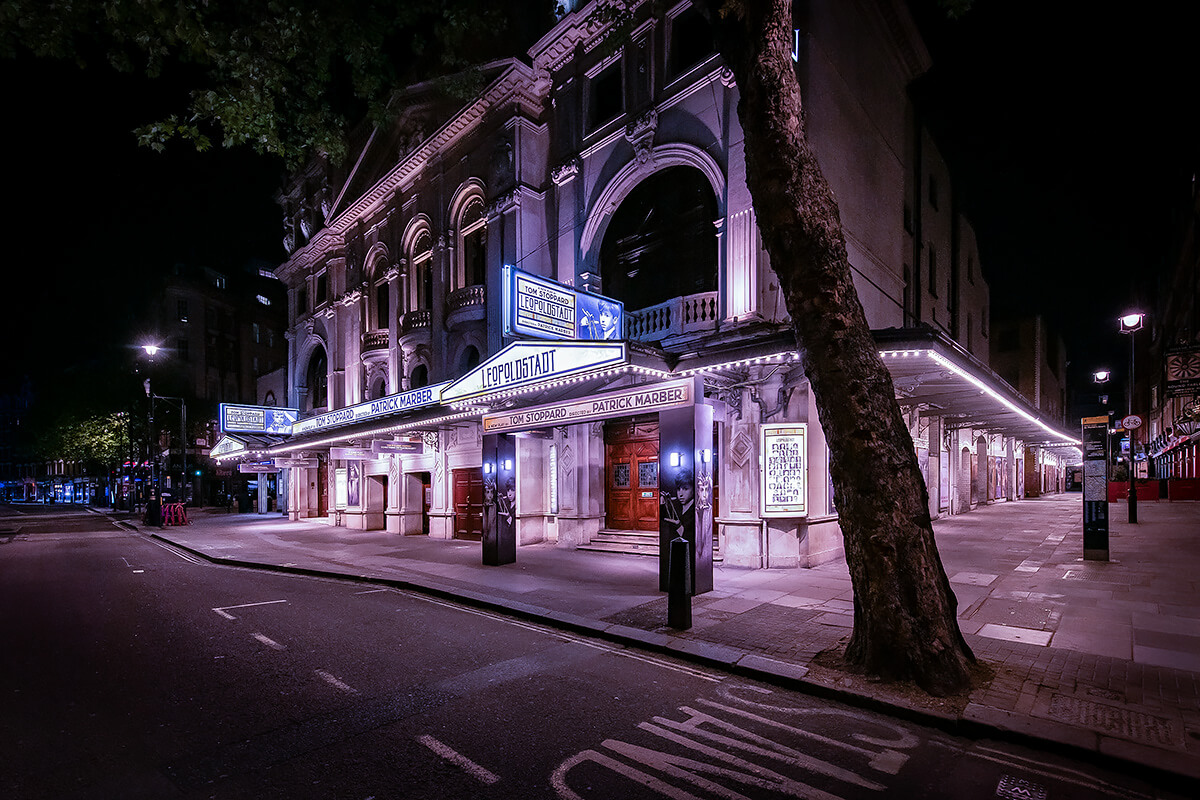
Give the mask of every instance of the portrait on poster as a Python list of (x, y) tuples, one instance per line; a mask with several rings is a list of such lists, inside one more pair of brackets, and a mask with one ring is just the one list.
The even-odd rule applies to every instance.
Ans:
[(761, 425), (761, 513), (763, 517), (803, 517), (807, 515), (807, 423)]

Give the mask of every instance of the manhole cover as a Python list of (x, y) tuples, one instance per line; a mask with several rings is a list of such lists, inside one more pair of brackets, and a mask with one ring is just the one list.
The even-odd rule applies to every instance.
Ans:
[(996, 796), (1010, 800), (1046, 800), (1048, 793), (1045, 787), (1027, 780), (1008, 775), (1002, 775), (996, 790)]

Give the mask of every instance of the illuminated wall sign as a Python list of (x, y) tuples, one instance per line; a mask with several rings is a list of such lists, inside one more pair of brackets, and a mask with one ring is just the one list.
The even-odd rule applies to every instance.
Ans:
[(765, 424), (761, 426), (761, 513), (763, 517), (803, 517), (807, 515), (807, 423), (785, 423), (781, 424)]
[(648, 412), (688, 405), (694, 401), (694, 379), (686, 378), (595, 395), (577, 400), (513, 410), (504, 413), (484, 415), (482, 422), (484, 433), (515, 432)]
[(503, 304), (505, 333), (509, 335), (548, 339), (623, 340), (624, 320), (623, 304), (613, 299), (585, 292), (506, 266), (503, 284), (505, 295)]
[(355, 447), (330, 447), (330, 458), (336, 460), (352, 460), (356, 461), (365, 460), (374, 460), (376, 457), (371, 449)]
[(242, 473), (271, 473), (276, 472), (278, 468), (272, 459), (258, 462), (242, 463), (238, 465), (238, 471)]
[(401, 412), (408, 411), (438, 403), (441, 398), (441, 391), (450, 384), (444, 382), (393, 395), (337, 410), (299, 421), (294, 424), (291, 431), (293, 435), (302, 434)]
[(390, 453), (405, 454), (422, 454), (424, 450), (423, 441), (404, 441), (382, 440), (373, 440), (371, 444), (371, 452), (377, 455)]
[(514, 389), (532, 384), (579, 374), (602, 368), (626, 363), (626, 351), (624, 343), (598, 344), (575, 342), (517, 342), (507, 347), (444, 389), (441, 394), (442, 403), (471, 398), (494, 392)]
[(343, 510), (347, 508), (348, 490), (348, 481), (347, 470), (344, 468), (335, 469), (335, 509)]
[(298, 409), (267, 406), (252, 406), (221, 403), (219, 407), (219, 415), (220, 429), (225, 432), (262, 433), (284, 435), (290, 434), (299, 414)]
[(274, 458), (276, 466), (280, 468), (316, 468), (320, 465), (318, 459), (312, 458)]
[(248, 448), (244, 441), (226, 435), (218, 441), (210, 451), (210, 457), (216, 457), (225, 456), (244, 451)]

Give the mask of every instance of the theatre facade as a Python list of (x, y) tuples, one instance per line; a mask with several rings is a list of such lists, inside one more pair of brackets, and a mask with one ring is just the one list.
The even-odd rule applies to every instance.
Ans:
[[(691, 540), (697, 592), (711, 587), (713, 562), (755, 568), (811, 566), (841, 556), (841, 541), (827, 468), (828, 450), (791, 335), (785, 303), (762, 247), (745, 181), (737, 87), (711, 46), (703, 20), (684, 2), (670, 8), (643, 3), (631, 37), (616, 48), (605, 46), (607, 30), (588, 21), (591, 5), (567, 13), (525, 56), (486, 66), (486, 89), (468, 103), (448, 101), (426, 85), (401, 92), (404, 111), (392, 127), (361, 130), (345, 163), (311, 162), (281, 196), (289, 259), (276, 271), (289, 293), (289, 404), (297, 418), (287, 433), (232, 429), (222, 459), (272, 465), (286, 478), (288, 515), (356, 529), (479, 541), (483, 563), (508, 564), (530, 545), (645, 553), (665, 560), (670, 538)], [(796, 24), (796, 59), (810, 138), (840, 204), (856, 285), (896, 387), (929, 488), (932, 514), (955, 513), (1051, 484), (1076, 440), (1050, 423), (988, 368), (987, 290), (969, 223), (956, 210), (949, 173), (905, 89), (930, 65), (903, 2), (808, 3)]]

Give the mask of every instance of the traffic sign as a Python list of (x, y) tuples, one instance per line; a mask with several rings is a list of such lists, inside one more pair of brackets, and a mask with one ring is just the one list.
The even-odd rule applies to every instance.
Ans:
[(1122, 419), (1121, 423), (1123, 428), (1127, 430), (1133, 430), (1138, 428), (1143, 424), (1143, 420), (1139, 415), (1131, 414)]

